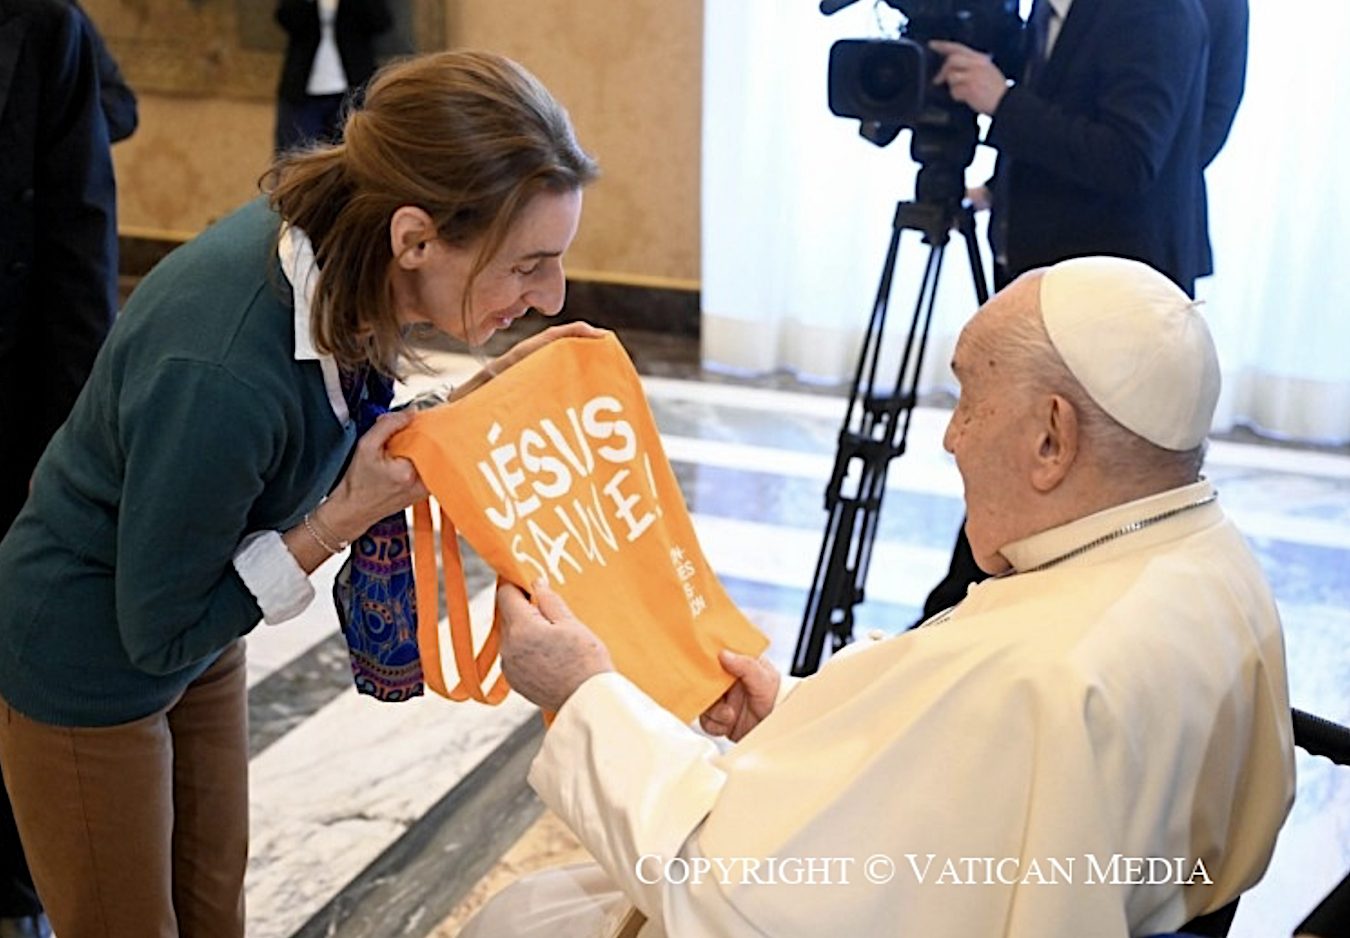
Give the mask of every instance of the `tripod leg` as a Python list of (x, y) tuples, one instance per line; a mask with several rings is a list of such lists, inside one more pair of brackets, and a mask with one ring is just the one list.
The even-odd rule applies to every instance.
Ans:
[(827, 635), (834, 634), (836, 650), (852, 632), (852, 607), (857, 600), (852, 596), (847, 557), (854, 535), (857, 499), (843, 494), (854, 461), (870, 437), (872, 417), (868, 404), (874, 387), (894, 273), (898, 259), (904, 202), (896, 206), (890, 240), (872, 311), (858, 360), (848, 405), (841, 428), (835, 463), (825, 493), (825, 508), (829, 514), (790, 671), (795, 676), (811, 675), (819, 668)]
[(960, 211), (957, 222), (957, 227), (965, 243), (974, 287), (979, 305), (986, 303), (989, 297), (988, 284), (985, 275), (980, 251), (976, 234), (973, 209), (965, 205)]
[[(977, 566), (965, 532), (965, 522), (963, 517), (954, 546), (947, 573), (927, 596), (918, 624), (962, 601), (970, 585), (986, 579), (988, 575)], [(965, 206), (958, 219), (958, 229), (965, 242), (977, 299), (982, 306), (988, 299), (988, 289), (975, 230), (973, 210)]]
[[(905, 453), (913, 408), (917, 406), (918, 388), (936, 302), (946, 243), (938, 239), (932, 246), (916, 302), (904, 353), (897, 373), (894, 393), (880, 402), (886, 409), (881, 421), (887, 429), (887, 450), (892, 458)], [(854, 573), (858, 602), (862, 601), (874, 546), (890, 460), (886, 459), (872, 468), (872, 477), (863, 501), (864, 516), (859, 542), (859, 563)]]
[[(795, 649), (790, 673), (795, 676), (806, 676), (818, 670), (824, 651), (825, 639), (843, 625), (851, 630), (851, 604), (837, 593), (843, 582), (837, 577), (822, 577), (822, 572), (840, 569), (845, 563), (839, 552), (847, 547), (848, 539), (840, 541), (839, 532), (842, 528), (851, 531), (854, 520), (852, 507), (839, 498), (831, 509), (802, 626)], [(850, 618), (846, 624), (834, 622), (835, 610), (842, 607), (847, 610)]]
[[(819, 668), (827, 635), (832, 638), (832, 651), (852, 640), (853, 609), (861, 601), (876, 534), (889, 462), (904, 450), (925, 343), (932, 316), (946, 239), (934, 239), (905, 343), (895, 386), (879, 394), (875, 386), (892, 276), (898, 253), (898, 237), (908, 215), (898, 205), (891, 245), (845, 419), (832, 476), (826, 492), (826, 507), (830, 513), (790, 672), (797, 676), (809, 675)], [(844, 486), (856, 481), (856, 487), (846, 493)]]
[[(827, 634), (832, 637), (834, 651), (852, 639), (853, 607), (863, 601), (890, 461), (904, 452), (935, 305), (944, 249), (954, 226), (965, 240), (976, 296), (982, 305), (989, 297), (971, 209), (945, 205), (904, 202), (897, 204), (889, 249), (840, 436), (834, 469), (824, 497), (829, 516), (793, 660), (792, 675), (805, 676), (818, 670)], [(875, 389), (890, 291), (898, 255), (900, 231), (907, 229), (921, 231), (931, 248), (893, 389), (880, 394)], [(844, 493), (844, 483), (857, 477), (857, 485), (851, 494)]]

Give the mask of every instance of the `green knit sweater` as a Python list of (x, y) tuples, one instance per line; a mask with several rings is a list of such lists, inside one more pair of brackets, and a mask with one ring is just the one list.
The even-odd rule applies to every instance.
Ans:
[(0, 546), (0, 696), (32, 719), (59, 725), (96, 726), (124, 723), (163, 709), (235, 639), (249, 632), (261, 618), (259, 606), (234, 569), (231, 558), (250, 531), (287, 529), (334, 485), (354, 442), (354, 428), (341, 426), (328, 401), (319, 362), (294, 360), (294, 316), (290, 288), (276, 260), (275, 239), (280, 221), (261, 199), (250, 203), (165, 259), (143, 281), (118, 319), (67, 422), (57, 433), (37, 468), (33, 495)]

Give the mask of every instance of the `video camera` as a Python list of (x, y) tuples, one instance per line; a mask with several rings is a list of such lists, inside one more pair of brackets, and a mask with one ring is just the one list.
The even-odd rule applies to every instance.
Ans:
[[(979, 134), (973, 111), (951, 99), (944, 87), (931, 84), (942, 59), (927, 48), (928, 41), (936, 39), (955, 41), (991, 55), (1006, 75), (1018, 73), (1023, 23), (1018, 14), (1018, 0), (884, 0), (907, 18), (897, 39), (844, 39), (831, 47), (828, 82), (830, 111), (839, 116), (861, 120), (860, 135), (879, 146), (889, 145), (903, 128), (912, 129), (911, 156), (922, 167), (916, 185), (916, 199), (921, 202), (960, 200), (964, 193), (964, 170), (972, 162)], [(821, 0), (820, 11), (829, 16), (857, 0)]]

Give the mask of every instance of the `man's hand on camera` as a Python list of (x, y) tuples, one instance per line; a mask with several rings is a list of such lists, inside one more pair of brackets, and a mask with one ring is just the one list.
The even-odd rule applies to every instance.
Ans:
[(988, 186), (980, 186), (976, 187), (967, 187), (966, 192), (966, 201), (975, 212), (988, 211), (991, 207), (992, 199), (990, 190)]
[(927, 45), (945, 59), (933, 80), (934, 84), (946, 84), (952, 99), (967, 105), (980, 114), (993, 115), (1008, 88), (1007, 79), (988, 55), (976, 51), (962, 44), (948, 41), (933, 40)]

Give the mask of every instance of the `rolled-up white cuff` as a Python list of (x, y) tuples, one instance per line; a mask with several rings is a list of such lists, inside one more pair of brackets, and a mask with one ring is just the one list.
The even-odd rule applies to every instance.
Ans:
[(315, 591), (308, 577), (276, 531), (268, 530), (251, 533), (245, 537), (234, 555), (233, 564), (243, 582), (257, 600), (267, 624), (278, 624), (292, 619), (305, 610), (315, 596)]

